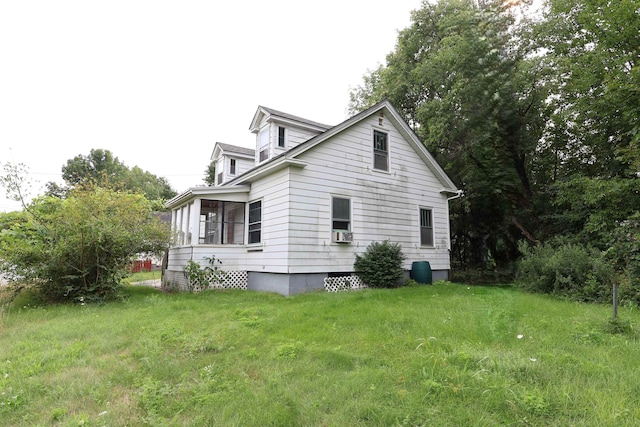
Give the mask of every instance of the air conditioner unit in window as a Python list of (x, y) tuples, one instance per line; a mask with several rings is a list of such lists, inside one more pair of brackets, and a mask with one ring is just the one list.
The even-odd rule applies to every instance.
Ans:
[(340, 243), (351, 243), (353, 240), (353, 233), (349, 232), (334, 232), (334, 241)]

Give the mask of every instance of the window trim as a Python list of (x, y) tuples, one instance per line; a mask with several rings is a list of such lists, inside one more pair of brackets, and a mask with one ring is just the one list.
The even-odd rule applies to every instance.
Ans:
[[(435, 248), (435, 230), (433, 216), (434, 218), (433, 211), (434, 211), (432, 207), (419, 206), (418, 211), (418, 235), (419, 239), (420, 247), (427, 248)], [(423, 229), (430, 230), (430, 243), (423, 243)], [(423, 211), (429, 212), (428, 218), (430, 223), (429, 226), (423, 226)]]
[[(372, 165), (372, 169), (376, 171), (388, 173), (390, 172), (390, 134), (388, 130), (382, 128), (374, 127), (372, 129), (371, 135)], [(386, 169), (380, 169), (376, 167), (376, 154), (380, 155), (375, 151), (386, 153)], [(376, 134), (381, 134), (385, 135), (386, 150), (380, 150), (376, 149)]]
[[(263, 229), (262, 225), (263, 221), (263, 199), (257, 199), (247, 203), (247, 244), (252, 246), (259, 245), (263, 244), (263, 235), (262, 233)], [(260, 205), (260, 217), (258, 221), (251, 222), (251, 206), (257, 203), (261, 204)], [(256, 241), (251, 241), (251, 233), (257, 231), (259, 234), (259, 239)], [(251, 230), (252, 226), (257, 224), (259, 225), (257, 229)]]
[(237, 160), (234, 158), (230, 158), (229, 167), (229, 175), (231, 176), (235, 176), (237, 171)]
[(258, 136), (257, 151), (258, 157), (258, 161), (261, 162), (265, 161), (269, 159), (270, 149), (270, 127), (271, 126), (267, 125), (259, 131)]
[[(340, 232), (352, 232), (353, 213), (353, 209), (352, 198), (347, 196), (337, 195), (331, 195), (331, 233)], [(341, 199), (349, 201), (349, 218), (346, 218), (347, 221), (343, 218), (334, 219), (334, 203), (335, 199)], [(339, 229), (334, 227), (334, 223), (337, 221), (342, 222), (347, 222), (347, 229)]]

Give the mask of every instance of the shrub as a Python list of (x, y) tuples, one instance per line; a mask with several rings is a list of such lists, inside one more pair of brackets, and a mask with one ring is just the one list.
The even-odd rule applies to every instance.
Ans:
[(97, 187), (77, 187), (64, 199), (49, 197), (37, 199), (25, 211), (5, 216), (0, 214), (0, 270), (11, 271), (17, 278), (21, 278), (35, 286), (47, 300), (54, 302), (98, 302), (116, 298), (122, 287), (121, 280), (126, 274), (126, 267), (137, 253), (160, 253), (168, 246), (169, 228), (153, 216), (149, 202), (141, 195)]
[(366, 252), (361, 256), (357, 254), (354, 265), (354, 269), (356, 273), (364, 283), (371, 287), (377, 288), (386, 287), (396, 287), (398, 283), (404, 275), (404, 271), (402, 267), (402, 263), (405, 258), (400, 245), (396, 243), (390, 243), (387, 239), (383, 242), (373, 242), (366, 248)]
[(184, 269), (185, 275), (189, 283), (189, 291), (197, 291), (207, 289), (216, 285), (221, 286), (227, 274), (216, 264), (221, 264), (222, 262), (214, 256), (210, 257), (204, 257), (203, 259), (207, 261), (208, 265), (202, 267), (199, 263), (189, 259)]
[(551, 244), (530, 247), (523, 241), (520, 246), (523, 257), (518, 264), (517, 281), (521, 286), (532, 292), (547, 293), (568, 297), (574, 300), (583, 301), (607, 301), (611, 299), (612, 285), (615, 278), (613, 267), (606, 261), (602, 253), (598, 250), (574, 244), (562, 244), (555, 246)]

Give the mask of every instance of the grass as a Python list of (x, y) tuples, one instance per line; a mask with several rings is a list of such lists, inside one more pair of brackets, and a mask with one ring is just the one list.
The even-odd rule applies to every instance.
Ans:
[(391, 290), (369, 290), (338, 294), (312, 293), (288, 298), (272, 294), (236, 291), (214, 291), (197, 294), (166, 294), (151, 288), (129, 287), (126, 302), (95, 306), (36, 306), (24, 295), (4, 309), (0, 321), (0, 426), (112, 426), (135, 425), (166, 426), (478, 426), (517, 425), (632, 426), (640, 420), (640, 348), (637, 330), (640, 314), (629, 308), (621, 309), (622, 322), (610, 323), (610, 307), (574, 303), (523, 293), (510, 287), (474, 287), (443, 283)]
[(151, 271), (142, 271), (135, 273), (133, 273), (124, 279), (124, 282), (128, 284), (149, 280), (157, 280), (161, 279), (161, 270), (153, 270)]

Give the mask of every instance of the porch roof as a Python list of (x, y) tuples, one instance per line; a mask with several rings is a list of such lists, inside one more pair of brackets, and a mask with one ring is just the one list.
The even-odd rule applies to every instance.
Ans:
[(231, 200), (231, 198), (239, 198), (235, 201), (246, 201), (250, 190), (250, 185), (234, 185), (236, 186), (222, 187), (192, 187), (184, 192), (165, 202), (165, 206), (170, 209), (176, 208), (184, 205), (192, 201), (193, 199), (200, 198), (227, 200)]

